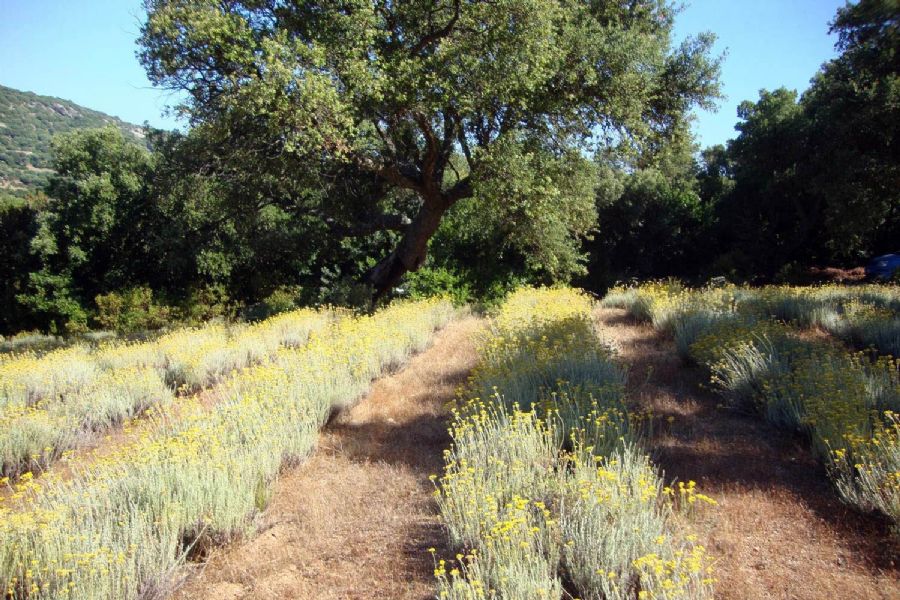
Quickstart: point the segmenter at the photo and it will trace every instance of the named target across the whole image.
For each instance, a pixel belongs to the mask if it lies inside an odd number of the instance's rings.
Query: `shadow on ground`
[[[598,315],[601,331],[611,332],[622,359],[628,368],[631,401],[645,408],[651,408],[661,426],[652,443],[653,458],[664,472],[667,480],[696,480],[701,488],[712,494],[737,491],[769,494],[779,502],[796,502],[807,508],[862,559],[861,565],[875,575],[887,571],[900,576],[896,559],[898,550],[888,519],[879,514],[863,514],[841,502],[822,465],[810,453],[806,439],[795,433],[777,429],[756,415],[745,414],[722,406],[722,399],[705,387],[706,375],[700,368],[683,365],[672,341],[651,327],[639,323],[622,311],[605,310]],[[675,419],[667,425],[668,416]]]

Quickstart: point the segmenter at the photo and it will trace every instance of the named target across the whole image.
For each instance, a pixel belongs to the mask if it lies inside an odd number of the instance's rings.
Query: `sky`
[[[138,124],[146,121],[155,127],[174,128],[181,124],[164,113],[166,106],[177,101],[169,92],[152,88],[134,54],[142,15],[141,0],[0,0],[0,85],[63,98]],[[725,98],[716,112],[699,111],[693,128],[702,147],[723,142],[735,136],[736,106],[743,100],[756,99],[760,89],[774,89],[782,86],[803,91],[821,64],[834,56],[834,36],[827,35],[828,25],[843,0],[690,0],[676,21],[676,39],[707,30],[717,34],[716,53],[726,52],[721,79]]]
[[[804,91],[822,63],[836,56],[834,48],[837,37],[827,33],[837,9],[847,4],[845,0],[687,0],[687,6],[676,18],[675,36],[679,39],[704,31],[716,33],[715,55],[725,53],[720,81],[726,98],[720,102],[716,112],[698,111],[694,130],[702,147],[722,143],[736,136],[737,107],[743,100],[757,100],[761,89],[771,90],[782,87]]]

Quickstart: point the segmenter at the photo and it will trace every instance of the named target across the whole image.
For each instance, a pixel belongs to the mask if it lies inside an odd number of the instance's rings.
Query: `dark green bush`
[[[52,334],[64,333],[68,334],[81,333],[87,330],[88,313],[73,293],[71,277],[66,274],[52,274],[42,270],[30,273],[27,292],[16,296],[17,301],[31,312],[34,319],[42,324],[42,328]]]
[[[117,292],[112,292],[95,296],[95,300],[98,312],[96,318],[97,323],[103,328],[125,333],[132,333],[163,328],[171,323],[173,316],[173,308],[154,301],[152,289],[145,287],[136,287]]]
[[[209,285],[192,290],[185,300],[181,302],[179,308],[180,318],[185,324],[198,325],[213,319],[232,318],[235,313],[231,300],[224,286],[220,285]]]
[[[303,289],[299,286],[280,286],[260,302],[250,305],[243,311],[243,315],[247,320],[254,321],[261,320],[277,314],[285,312],[299,308],[302,304],[302,299]]]
[[[357,281],[350,277],[341,277],[326,287],[322,288],[320,296],[320,302],[331,305],[364,310],[370,309],[372,305],[373,290],[371,286]]]
[[[408,273],[405,279],[405,294],[414,299],[436,296],[446,296],[457,306],[465,304],[471,301],[472,295],[470,285],[466,282],[456,273],[444,267],[423,267],[417,271]]]

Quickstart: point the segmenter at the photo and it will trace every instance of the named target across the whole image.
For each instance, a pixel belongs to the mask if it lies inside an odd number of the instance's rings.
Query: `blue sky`
[[[720,143],[735,136],[734,125],[737,121],[736,108],[743,100],[756,100],[760,89],[774,89],[783,86],[803,92],[822,63],[836,55],[833,47],[837,37],[828,35],[828,26],[838,8],[846,4],[845,0],[685,0],[689,3],[676,20],[676,36],[680,38],[702,31],[711,31],[719,37],[714,50],[719,54],[727,52],[722,67],[721,83],[726,99],[720,102],[718,112],[698,112],[695,130],[702,146]]]
[[[141,0],[0,0],[0,85],[64,98],[137,124],[149,121],[153,126],[174,128],[178,122],[161,114],[173,98],[166,92],[153,89],[133,53],[142,15]],[[720,143],[734,136],[737,104],[746,99],[756,99],[759,89],[784,86],[803,91],[822,62],[834,56],[834,38],[827,35],[827,24],[844,0],[691,0],[677,20],[676,36],[680,37],[705,30],[718,34],[717,52],[727,51],[722,73],[723,91],[727,97],[715,113],[699,112],[694,129],[702,146]]]

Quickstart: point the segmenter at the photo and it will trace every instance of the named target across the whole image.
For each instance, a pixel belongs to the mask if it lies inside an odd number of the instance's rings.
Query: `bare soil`
[[[270,504],[261,516],[259,535],[212,552],[204,564],[191,566],[186,580],[173,596],[177,599],[235,600],[240,599],[424,599],[433,597],[433,562],[427,548],[433,547],[447,556],[447,538],[432,499],[434,488],[428,476],[439,472],[443,466],[442,452],[449,444],[444,408],[476,362],[474,335],[483,323],[471,317],[452,323],[438,334],[431,348],[411,359],[400,372],[377,381],[368,395],[333,421],[322,434],[317,451],[306,463],[283,474],[275,485]]]
[[[860,266],[853,268],[845,269],[832,267],[818,268],[813,268],[809,269],[809,276],[815,281],[842,283],[862,282],[866,279],[865,267]]]
[[[696,480],[701,491],[715,498],[719,504],[704,510],[693,525],[711,553],[717,558],[717,597],[724,599],[900,599],[900,575],[897,544],[889,537],[887,521],[875,515],[862,515],[840,502],[824,471],[807,450],[805,439],[771,427],[756,415],[746,415],[721,407],[719,398],[704,387],[704,373],[681,363],[673,343],[648,326],[634,322],[622,309],[600,309],[595,315],[600,330],[618,349],[629,370],[630,401],[662,417],[659,422],[666,424],[668,416],[675,419],[656,434],[652,444],[654,458],[664,471],[667,480]]]

